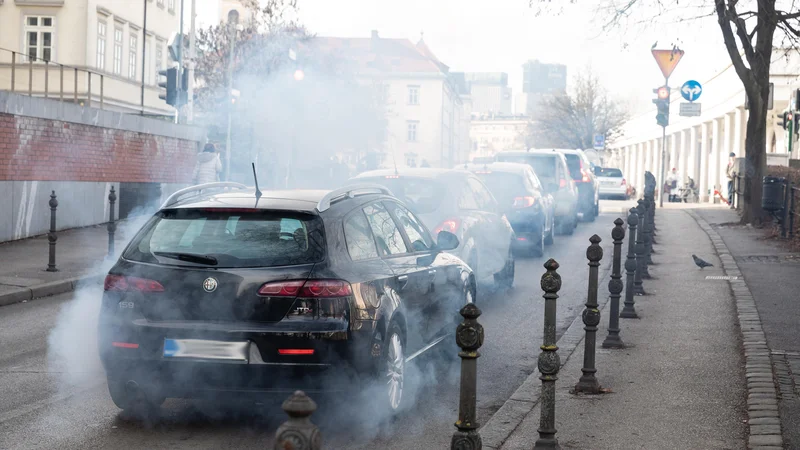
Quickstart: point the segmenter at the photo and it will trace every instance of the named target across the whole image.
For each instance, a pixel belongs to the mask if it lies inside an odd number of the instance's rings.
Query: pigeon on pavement
[[[693,254],[692,257],[694,261],[694,262],[698,267],[702,269],[705,267],[713,267],[713,264],[707,262]]]

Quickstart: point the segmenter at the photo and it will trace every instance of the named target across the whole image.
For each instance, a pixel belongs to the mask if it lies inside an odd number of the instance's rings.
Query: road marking
[[[737,280],[740,278],[737,276],[706,276],[705,279],[708,280]]]

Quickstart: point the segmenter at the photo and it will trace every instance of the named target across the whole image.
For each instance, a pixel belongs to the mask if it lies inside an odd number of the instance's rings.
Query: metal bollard
[[[558,348],[556,344],[556,302],[562,282],[560,275],[556,272],[560,265],[553,259],[549,259],[544,265],[546,272],[541,279],[541,287],[544,292],[545,306],[543,345],[538,360],[538,368],[542,383],[540,400],[541,404],[540,408],[541,412],[540,423],[538,430],[539,436],[534,445],[534,450],[555,449],[560,449],[556,436],[555,421],[555,384],[560,367],[560,359],[557,352]]]
[[[597,326],[599,325],[601,317],[597,302],[598,286],[598,270],[603,254],[603,249],[599,244],[601,240],[600,236],[594,235],[590,239],[591,245],[587,248],[586,255],[589,260],[589,279],[587,300],[585,304],[586,308],[582,314],[582,320],[585,326],[585,344],[582,374],[574,389],[575,393],[600,394],[600,385],[595,375],[596,371],[595,363]]]
[[[628,235],[628,251],[625,264],[626,274],[625,297],[623,309],[620,314],[620,318],[638,318],[635,308],[634,296],[635,291],[636,256],[635,252],[637,235],[637,226],[639,221],[636,207],[629,210],[628,221],[629,232]]]
[[[49,204],[51,212],[50,225],[50,229],[48,234],[49,248],[49,259],[46,271],[51,272],[57,272],[58,270],[56,266],[56,243],[57,239],[56,228],[56,212],[58,204],[57,197],[54,190],[53,190],[50,197]]]
[[[453,435],[451,441],[451,450],[473,449],[478,450],[482,448],[482,440],[478,431],[479,425],[477,421],[476,409],[477,359],[480,355],[478,349],[482,346],[484,339],[484,329],[476,320],[481,314],[480,309],[473,303],[469,303],[460,310],[460,314],[464,317],[464,321],[458,325],[456,333],[456,341],[461,350],[459,354],[461,360],[461,376],[458,420],[455,424],[457,430]]]
[[[634,291],[635,295],[646,295],[646,294],[643,288],[642,276],[644,272],[646,258],[645,251],[644,236],[647,219],[645,215],[644,202],[643,200],[639,200],[638,205],[636,209],[639,220],[639,230],[636,234],[636,244],[635,248],[636,258],[636,268],[634,282]]]
[[[110,259],[113,258],[114,252],[114,235],[116,230],[115,215],[115,202],[117,198],[114,186],[112,185],[108,196],[109,204],[110,205],[109,212],[109,222],[107,226],[108,234],[108,253],[107,257]]]
[[[316,403],[302,391],[297,391],[283,402],[282,408],[290,418],[287,421],[280,425],[276,432],[276,436],[274,450],[321,450],[321,437],[318,427],[310,421],[310,416],[316,411],[317,407]]]
[[[611,278],[608,285],[610,296],[610,307],[608,333],[602,345],[603,348],[624,348],[625,346],[620,336],[619,320],[620,312],[619,310],[621,293],[623,290],[623,285],[621,271],[621,249],[625,235],[624,223],[621,218],[617,218],[614,222],[615,226],[612,230],[613,247],[612,266]]]
[[[644,216],[645,220],[642,229],[644,248],[644,264],[642,268],[642,279],[652,279],[648,266],[653,263],[651,258],[650,251],[652,227],[652,219],[650,216],[650,211],[648,207],[649,202],[646,198],[643,204],[643,212],[640,217]]]
[[[649,215],[650,231],[650,246],[649,250],[650,254],[657,253],[653,250],[653,246],[656,242],[655,237],[657,228],[655,222],[656,204],[655,200],[652,196],[650,199],[649,211]]]

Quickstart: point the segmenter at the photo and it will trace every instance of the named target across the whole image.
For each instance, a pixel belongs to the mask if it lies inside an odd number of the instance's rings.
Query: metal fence
[[[795,224],[800,225],[800,210],[798,210],[798,197],[800,197],[800,188],[791,183],[786,185],[787,187],[785,196],[789,197],[785,200],[786,208],[783,223],[787,225],[782,231],[784,235],[787,233],[787,227],[789,240],[794,238]],[[797,222],[795,222],[795,217],[798,216]]]
[[[103,74],[84,69],[68,66],[30,55],[0,47],[0,90],[40,97],[58,99],[62,101],[70,101],[77,104],[83,102],[90,107],[96,102],[95,106],[103,110],[105,97],[104,92],[105,78]]]

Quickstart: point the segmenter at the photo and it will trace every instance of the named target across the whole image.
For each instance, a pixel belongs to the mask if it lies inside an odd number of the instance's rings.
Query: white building
[[[323,37],[315,38],[315,43],[326,51],[354,62],[357,77],[366,84],[382,86],[387,100],[388,138],[381,150],[385,155],[383,164],[399,164],[420,165],[426,162],[433,167],[449,167],[467,160],[470,147],[468,131],[471,106],[464,91],[465,86],[449,73],[449,68],[436,57],[421,39],[416,45],[406,39],[390,39],[378,37],[378,31],[373,31],[371,38],[353,38]]]
[[[498,152],[512,150],[526,150],[525,138],[531,121],[529,117],[523,116],[474,116],[470,124],[470,139],[472,147],[470,158],[479,157],[488,157],[493,156]]]
[[[171,34],[179,29],[179,0],[147,0],[147,27],[144,31],[144,1],[92,0],[14,0],[0,3],[0,89],[56,98],[99,106],[105,109],[127,112],[142,112],[142,87],[144,83],[144,112],[151,114],[172,114],[172,108],[159,98],[157,71],[165,68],[168,60],[167,42]],[[12,65],[12,53],[15,57]],[[144,81],[142,70],[144,64]]]
[[[683,117],[679,115],[680,105],[684,101],[679,92],[680,84],[672,85],[669,126],[666,131],[666,169],[676,168],[686,181],[688,177],[692,177],[698,187],[701,201],[714,201],[714,191],[718,190],[726,199],[728,194],[726,170],[728,155],[731,151],[738,157],[745,157],[745,134],[748,112],[745,106],[745,94],[743,86],[733,67],[730,65],[706,81],[700,80],[704,90],[697,102],[701,104],[701,115],[697,117]],[[662,128],[656,125],[655,110],[629,120],[623,127],[623,138],[609,144],[610,164],[620,168],[626,176],[642,192],[645,171],[651,171],[658,179],[661,165]],[[773,106],[767,118],[767,145],[765,149],[768,165],[788,165],[789,158],[800,158],[800,151],[796,147],[791,156],[787,152],[784,130],[778,124],[778,119],[789,104],[792,91],[800,85],[800,55],[792,53],[788,59],[783,51],[776,50],[773,55],[770,80],[774,83]]]

